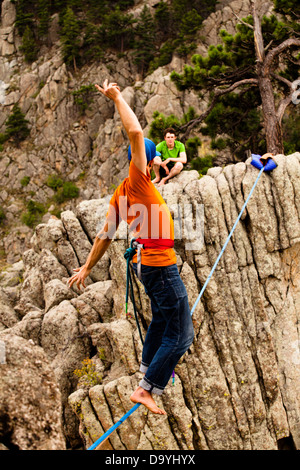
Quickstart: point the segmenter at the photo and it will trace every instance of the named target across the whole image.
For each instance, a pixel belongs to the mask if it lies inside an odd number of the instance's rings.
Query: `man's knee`
[[[179,173],[183,168],[183,164],[181,162],[177,162],[174,166],[174,167]]]
[[[156,156],[153,160],[153,164],[156,165],[160,165],[162,162],[161,158],[158,156]]]

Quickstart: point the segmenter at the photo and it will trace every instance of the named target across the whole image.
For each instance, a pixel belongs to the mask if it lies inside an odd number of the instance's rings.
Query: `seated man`
[[[167,180],[179,174],[183,168],[183,164],[187,163],[187,158],[184,144],[176,140],[176,134],[174,128],[167,128],[164,133],[164,141],[160,142],[156,147],[157,151],[161,153],[161,157],[156,156],[153,163],[153,168],[156,178],[151,182],[158,183],[160,187],[165,184]]]

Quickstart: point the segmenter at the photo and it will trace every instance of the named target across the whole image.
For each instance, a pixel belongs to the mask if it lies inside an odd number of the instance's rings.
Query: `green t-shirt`
[[[161,153],[161,158],[163,161],[169,158],[179,158],[181,152],[185,152],[185,148],[184,144],[180,142],[175,140],[173,149],[169,149],[167,146],[166,141],[161,142],[156,146],[156,150]]]

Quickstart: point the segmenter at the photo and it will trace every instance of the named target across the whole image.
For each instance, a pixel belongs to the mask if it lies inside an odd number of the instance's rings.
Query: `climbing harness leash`
[[[221,257],[224,252],[231,237],[250,199],[262,173],[271,171],[278,166],[271,157],[264,159],[258,155],[252,154],[252,159],[251,164],[255,167],[260,170],[258,175],[242,208],[216,260],[211,271],[202,288],[191,310],[191,314],[192,316],[219,262]],[[141,332],[137,317],[133,291],[133,286],[130,271],[130,261],[136,252],[137,250],[138,264],[141,259],[141,249],[145,248],[145,246],[140,239],[132,239],[130,248],[127,249],[124,256],[127,261],[127,274],[126,297],[126,305],[125,309],[127,314],[129,290],[129,283],[131,288],[132,304],[133,302],[135,316],[141,339],[143,341]],[[137,403],[114,425],[107,431],[90,447],[86,450],[93,450],[97,447],[134,412],[142,403]],[[174,383],[175,374],[173,370],[172,378]],[[136,271],[141,274],[141,270]]]

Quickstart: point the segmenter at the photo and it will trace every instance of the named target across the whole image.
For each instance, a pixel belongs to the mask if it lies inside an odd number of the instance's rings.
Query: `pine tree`
[[[126,48],[132,42],[133,34],[133,29],[132,25],[136,22],[132,14],[127,14],[122,12],[118,5],[112,12],[108,13],[104,16],[102,27],[103,38],[105,42],[108,47],[112,47],[118,49],[122,54]]]
[[[149,8],[145,5],[137,21],[137,25],[134,32],[135,36],[134,47],[135,51],[134,56],[134,61],[139,67],[142,77],[147,71],[150,63],[154,56],[155,47],[154,30],[154,21],[150,12]]]
[[[283,142],[281,128],[282,117],[287,106],[291,103],[293,87],[293,81],[298,78],[297,73],[295,47],[300,47],[300,41],[292,28],[293,22],[287,18],[283,22],[274,15],[269,18],[258,18],[255,6],[255,1],[251,0],[252,15],[240,21],[237,27],[237,33],[233,36],[225,31],[221,32],[223,44],[210,47],[206,56],[195,55],[192,59],[193,66],[185,66],[182,74],[172,73],[172,77],[179,89],[194,89],[200,92],[204,89],[211,92],[211,101],[207,111],[187,125],[185,138],[192,129],[203,122],[207,124],[206,131],[214,138],[217,127],[221,133],[226,130],[236,152],[246,147],[257,145],[260,149],[275,153],[283,153]],[[300,12],[297,0],[289,0],[296,12]],[[281,101],[275,103],[275,95],[279,90],[281,94]],[[259,106],[263,112],[259,120]],[[264,133],[257,134],[263,127]],[[261,139],[266,139],[263,147]],[[279,0],[275,3],[279,9]]]
[[[11,114],[8,118],[5,123],[6,127],[5,135],[7,140],[8,139],[12,138],[16,145],[19,146],[20,142],[26,139],[30,133],[30,129],[28,127],[28,122],[25,118],[25,116],[22,112],[19,106],[15,103]]]
[[[37,58],[38,50],[36,40],[32,29],[28,26],[27,25],[22,39],[22,44],[20,48],[20,49],[24,54],[25,61],[30,63],[35,61]]]
[[[46,35],[48,31],[50,19],[50,8],[49,1],[47,0],[38,0],[37,8],[38,18],[38,33],[39,37],[42,37]]]
[[[77,18],[72,9],[68,7],[65,12],[62,18],[62,24],[61,37],[62,49],[64,60],[66,64],[72,66],[76,71],[76,63],[79,59],[80,45],[80,27]]]
[[[34,24],[34,13],[35,4],[34,0],[16,0],[16,18],[15,25],[21,37],[24,33],[27,27],[33,30]]]

